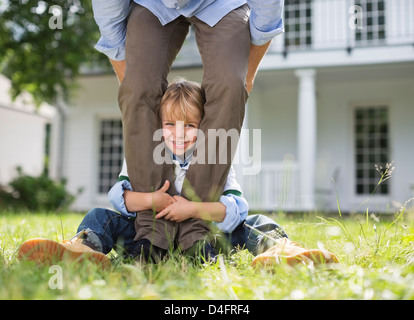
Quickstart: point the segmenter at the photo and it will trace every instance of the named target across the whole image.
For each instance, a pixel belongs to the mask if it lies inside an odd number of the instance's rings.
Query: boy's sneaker
[[[296,243],[284,238],[283,238],[274,246],[263,253],[256,256],[252,263],[253,266],[258,265],[269,266],[282,263],[284,262],[291,266],[294,266],[301,262],[319,264],[325,264],[338,263],[337,257],[333,254],[325,250],[313,249],[307,249],[302,247]]]
[[[34,261],[38,264],[48,265],[66,258],[73,261],[81,261],[85,259],[91,261],[96,264],[100,264],[105,269],[110,268],[111,263],[108,257],[104,254],[98,251],[94,250],[90,247],[82,243],[82,239],[77,239],[70,241],[59,242],[47,239],[37,238],[25,241],[20,247],[18,253],[18,260],[29,260]]]

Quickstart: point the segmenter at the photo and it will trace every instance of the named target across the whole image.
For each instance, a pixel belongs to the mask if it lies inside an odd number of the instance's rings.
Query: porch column
[[[295,71],[295,74],[299,79],[298,112],[298,140],[297,149],[299,168],[299,196],[300,206],[302,210],[311,210],[315,209],[315,174],[316,152],[316,110],[317,112],[315,77],[316,73],[316,69],[300,69]]]

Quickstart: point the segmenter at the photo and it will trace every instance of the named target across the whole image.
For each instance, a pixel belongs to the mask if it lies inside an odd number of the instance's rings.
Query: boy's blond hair
[[[185,121],[192,116],[202,118],[204,114],[205,97],[204,92],[199,83],[194,82],[183,79],[178,79],[171,83],[168,87],[161,100],[158,110],[158,116],[161,122],[162,117],[172,119],[172,117]],[[167,104],[171,105],[168,111],[166,108]]]

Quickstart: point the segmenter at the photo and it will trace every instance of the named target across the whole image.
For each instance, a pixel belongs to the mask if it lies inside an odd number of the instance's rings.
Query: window
[[[99,161],[99,193],[107,193],[116,181],[121,170],[123,162],[123,149],[122,128],[122,124],[121,120],[116,120],[112,119],[110,120],[102,120],[100,124],[100,138]]]
[[[378,43],[382,43],[386,39],[385,12],[385,0],[356,0],[354,4],[361,7],[363,16],[362,23],[362,29],[356,28],[355,38],[358,45],[366,45]]]
[[[389,193],[389,189],[388,180],[382,183],[375,189],[380,179],[380,175],[374,165],[380,166],[385,169],[386,165],[389,161],[389,137],[388,108],[385,106],[374,106],[370,107],[357,107],[354,112],[355,122],[354,132],[355,134],[355,163],[356,195],[366,195],[370,194],[375,190],[375,194],[386,195]]]
[[[312,16],[312,10],[311,8],[312,4],[312,0],[286,0],[284,9],[285,15],[284,21],[285,29],[285,47],[290,48],[301,49],[308,48],[312,43],[312,26],[311,22]]]

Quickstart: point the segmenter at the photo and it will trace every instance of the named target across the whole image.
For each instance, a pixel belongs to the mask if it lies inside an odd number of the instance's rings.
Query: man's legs
[[[128,20],[125,46],[126,54],[126,71],[124,79],[120,86],[118,98],[122,116],[125,153],[129,176],[133,190],[139,192],[148,192],[158,190],[164,183],[166,178],[170,178],[172,183],[173,171],[173,166],[159,165],[153,161],[153,151],[160,141],[153,141],[153,135],[159,127],[156,111],[162,96],[168,85],[167,78],[170,68],[188,33],[189,23],[179,18],[164,26],[161,25],[157,17],[144,7],[134,4]]]
[[[119,90],[119,104],[122,115],[124,146],[129,177],[134,191],[141,192],[149,192],[157,190],[168,180],[172,183],[168,192],[172,195],[176,194],[174,187],[173,165],[163,164],[159,165],[154,162],[153,153],[156,146],[162,142],[153,140],[153,135],[159,127],[156,113],[156,109],[167,86],[167,78],[170,68],[188,33],[189,23],[180,17],[163,27],[160,22],[149,10],[134,3],[128,21],[126,39],[126,73]],[[155,221],[151,210],[138,213],[136,221],[136,228],[137,234],[135,240],[147,239],[155,245],[164,249],[168,249],[168,240],[175,237],[174,224],[166,220]]]
[[[250,33],[247,13],[249,8],[245,5],[231,12],[223,18],[212,28],[196,18],[188,19],[193,23],[197,41],[203,63],[204,73],[202,84],[206,97],[205,112],[204,117],[200,125],[200,129],[204,134],[206,141],[198,140],[198,144],[204,144],[207,155],[205,159],[207,164],[192,163],[187,174],[183,192],[188,196],[189,192],[185,190],[186,185],[190,184],[199,198],[203,201],[217,201],[222,192],[237,145],[238,139],[243,122],[245,110],[245,105],[248,95],[245,85],[250,44]],[[223,139],[213,138],[208,138],[208,129],[222,130]],[[208,154],[208,146],[215,141],[216,145],[213,154]],[[232,142],[228,144],[227,134],[231,135]]]

